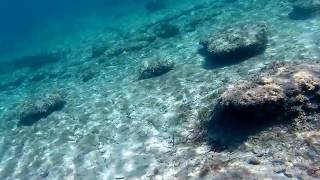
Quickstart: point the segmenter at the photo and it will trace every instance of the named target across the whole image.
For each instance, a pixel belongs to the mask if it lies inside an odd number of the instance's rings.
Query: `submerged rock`
[[[24,103],[21,107],[20,114],[20,120],[18,124],[20,126],[31,126],[42,118],[46,118],[49,115],[55,111],[57,111],[61,110],[64,106],[66,102],[62,95],[58,93],[49,93],[51,94],[47,94],[42,97],[35,99],[33,98]]]
[[[267,27],[265,23],[255,23],[253,24],[243,24],[228,28],[210,35],[204,39],[200,40],[200,44],[203,46],[204,50],[207,54],[209,56],[216,59],[223,60],[228,60],[243,59],[251,57],[261,53],[266,49],[267,41],[268,41],[267,34]]]
[[[161,38],[168,38],[173,37],[179,34],[180,32],[179,28],[175,25],[170,24],[166,23],[159,23],[161,24],[156,25],[153,30],[153,31],[155,34],[157,36]]]
[[[257,78],[252,79],[250,82],[242,83],[234,86],[225,91],[221,96],[217,105],[217,108],[221,114],[221,118],[225,121],[232,121],[239,124],[244,123],[245,126],[251,126],[278,121],[286,121],[292,119],[298,115],[305,114],[319,110],[320,100],[319,91],[320,93],[320,64],[304,64],[293,64],[275,65],[272,70],[268,70]]]
[[[169,60],[148,60],[143,62],[139,70],[139,79],[146,79],[162,75],[168,72],[174,68],[174,62],[173,62]]]
[[[298,63],[283,63],[273,64],[259,72],[256,76],[230,86],[220,95],[214,108],[208,111],[209,114],[203,124],[204,132],[207,141],[215,151],[233,150],[239,147],[251,137],[258,137],[261,133],[267,136],[273,137],[280,132],[285,132],[302,131],[306,128],[312,129],[317,127],[319,123],[315,121],[307,123],[306,119],[311,118],[318,117],[320,113],[320,63],[316,62],[300,62]]]
[[[320,13],[320,0],[296,0],[293,4],[293,8],[291,12],[289,14],[289,18],[297,20],[302,20],[310,18]]]

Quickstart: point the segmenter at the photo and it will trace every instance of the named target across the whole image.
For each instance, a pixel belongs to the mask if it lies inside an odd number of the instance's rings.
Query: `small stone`
[[[258,158],[252,157],[254,158],[250,158],[248,162],[248,164],[255,165],[260,165],[261,163],[261,162]]]

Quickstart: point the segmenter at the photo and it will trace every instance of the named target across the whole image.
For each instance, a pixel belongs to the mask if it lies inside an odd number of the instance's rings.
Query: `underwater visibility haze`
[[[320,0],[91,0],[58,0],[54,1],[44,0],[2,0],[0,7],[0,179],[76,179],[90,180],[137,179],[167,180],[201,179],[300,179],[307,180],[320,179]]]

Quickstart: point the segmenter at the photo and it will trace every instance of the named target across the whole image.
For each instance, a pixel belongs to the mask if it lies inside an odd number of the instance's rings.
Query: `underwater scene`
[[[0,8],[0,179],[7,180],[63,180],[225,180],[242,180],[283,179],[312,180],[320,179],[320,0],[76,0],[28,0],[1,0]]]

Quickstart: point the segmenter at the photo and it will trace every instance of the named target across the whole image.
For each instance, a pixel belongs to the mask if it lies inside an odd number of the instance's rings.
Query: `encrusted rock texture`
[[[21,105],[20,116],[20,120],[18,124],[18,126],[30,126],[37,122],[38,121],[43,118],[45,118],[55,111],[58,111],[62,109],[66,103],[66,99],[65,101],[64,96],[62,93],[58,92],[51,92],[53,93],[48,93],[43,95],[39,97],[32,97],[25,102]]]
[[[146,79],[162,75],[174,69],[174,62],[171,60],[164,59],[164,60],[154,58],[150,58],[152,59],[144,60],[142,63],[139,69],[139,79]]]
[[[272,71],[262,74],[248,82],[233,86],[223,93],[219,101],[219,106],[225,111],[229,111],[236,114],[241,113],[245,116],[251,117],[252,119],[267,118],[276,119],[277,115],[282,116],[288,116],[316,111],[319,109],[320,92],[319,89],[320,86],[319,81],[320,75],[319,64],[310,64],[304,63],[302,64],[292,64],[276,65]],[[262,115],[265,117],[258,117]]]
[[[247,23],[234,25],[230,27],[227,27],[221,31],[210,34],[208,37],[202,39],[200,42],[206,52],[213,58],[222,60],[246,59],[261,53],[265,50],[268,41],[268,37],[267,25],[261,21],[257,23],[253,22],[251,23]]]

